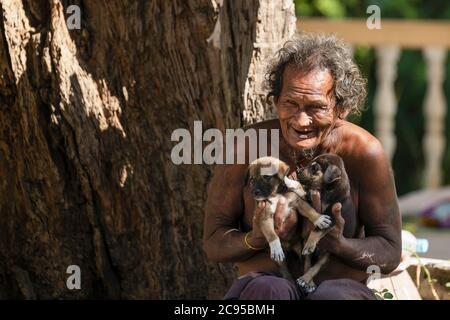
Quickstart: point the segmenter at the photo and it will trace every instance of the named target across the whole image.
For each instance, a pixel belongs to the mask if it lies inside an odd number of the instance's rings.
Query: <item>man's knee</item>
[[[322,282],[313,293],[308,296],[308,300],[375,300],[376,298],[372,291],[368,287],[361,283],[354,280],[348,279],[337,279],[335,280],[327,280]]]
[[[242,292],[240,296],[240,300],[298,300],[299,296],[298,292],[294,284],[285,279],[279,277],[267,275],[265,276],[261,276],[250,281]]]

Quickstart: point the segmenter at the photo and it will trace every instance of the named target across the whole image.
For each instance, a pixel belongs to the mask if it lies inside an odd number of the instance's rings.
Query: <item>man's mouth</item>
[[[316,136],[316,131],[313,129],[297,129],[293,127],[290,127],[294,134],[300,139],[308,139]]]

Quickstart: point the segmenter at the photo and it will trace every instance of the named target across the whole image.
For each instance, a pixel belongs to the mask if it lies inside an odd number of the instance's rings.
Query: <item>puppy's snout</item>
[[[272,190],[271,185],[261,181],[257,180],[255,180],[253,185],[252,192],[253,196],[256,198],[265,198],[269,196]]]
[[[253,196],[258,197],[260,197],[264,195],[264,192],[262,190],[258,189],[254,189],[253,192]]]

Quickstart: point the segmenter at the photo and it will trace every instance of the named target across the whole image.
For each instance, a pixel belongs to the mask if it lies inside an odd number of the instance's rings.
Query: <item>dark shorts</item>
[[[271,273],[261,272],[251,272],[237,279],[224,297],[225,300],[300,300],[304,299],[311,300],[376,300],[374,293],[368,287],[361,283],[354,280],[348,279],[327,280],[322,282],[315,291],[306,297],[302,297],[301,292],[295,284],[285,279]]]

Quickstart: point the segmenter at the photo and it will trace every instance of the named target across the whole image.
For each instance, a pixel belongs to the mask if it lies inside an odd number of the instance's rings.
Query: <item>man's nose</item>
[[[299,126],[309,126],[312,122],[312,120],[310,116],[304,111],[301,111],[296,114],[296,121]]]

